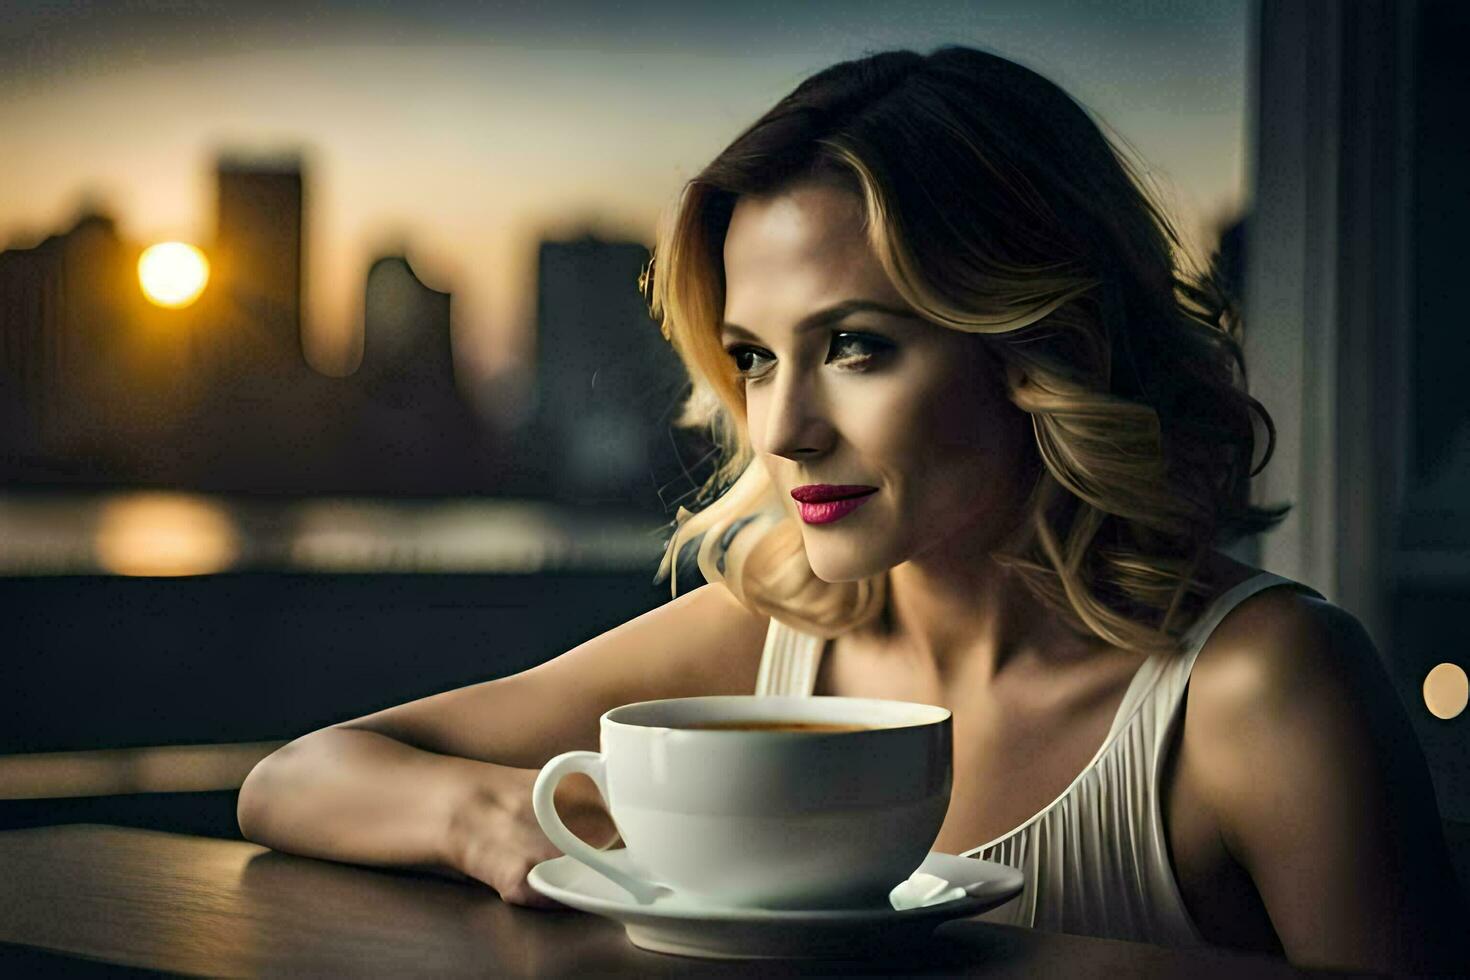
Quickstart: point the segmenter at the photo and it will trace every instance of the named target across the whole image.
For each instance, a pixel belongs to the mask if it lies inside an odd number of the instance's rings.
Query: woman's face
[[[1015,525],[1032,438],[1028,418],[1007,399],[1000,366],[977,337],[920,319],[900,296],[866,242],[860,199],[834,183],[806,182],[772,195],[738,199],[724,246],[726,301],[721,339],[745,378],[748,432],[755,451],[800,516],[806,552],[815,575],[828,583],[861,579],[930,553],[958,548],[971,555],[986,555]],[[836,504],[797,504],[815,487],[867,495]]]

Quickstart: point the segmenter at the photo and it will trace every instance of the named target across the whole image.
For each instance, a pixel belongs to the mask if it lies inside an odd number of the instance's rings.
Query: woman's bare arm
[[[535,830],[529,811],[529,788],[536,769],[561,751],[598,746],[598,717],[609,708],[636,700],[753,691],[767,620],[744,609],[721,584],[699,588],[523,673],[435,695],[326,728],[295,740],[262,761],[242,785],[237,813],[245,837],[281,850],[357,863],[443,868],[479,877],[498,876],[492,885],[519,888],[516,869],[549,846],[542,840],[518,840]],[[594,835],[607,823],[587,781],[568,781],[564,799],[575,830]],[[497,846],[517,867],[500,869]]]
[[[1298,965],[1399,972],[1463,968],[1465,908],[1453,876],[1428,770],[1411,727],[1370,639],[1351,615],[1320,601],[1277,590],[1246,603],[1222,625],[1200,656],[1192,676],[1180,756],[1213,809],[1225,847],[1252,878],[1289,959]]]

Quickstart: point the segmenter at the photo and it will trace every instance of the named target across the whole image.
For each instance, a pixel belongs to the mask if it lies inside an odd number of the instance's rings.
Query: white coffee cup
[[[952,781],[951,714],[946,708],[906,702],[838,697],[720,696],[642,702],[614,708],[601,717],[601,752],[576,751],[555,757],[542,768],[533,790],[533,807],[543,831],[557,848],[625,888],[640,903],[650,903],[667,891],[699,903],[742,908],[842,908],[882,902],[926,857],[947,813]],[[554,809],[553,794],[562,777],[578,771],[593,778],[626,845],[631,874],[569,832]],[[759,722],[863,726],[859,731],[706,729],[691,726]]]

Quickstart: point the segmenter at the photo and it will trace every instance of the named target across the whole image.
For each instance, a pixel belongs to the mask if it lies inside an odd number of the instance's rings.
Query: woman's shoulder
[[[1227,718],[1247,713],[1298,708],[1307,700],[1361,693],[1365,683],[1379,689],[1384,676],[1377,650],[1363,626],[1353,615],[1304,587],[1283,585],[1255,592],[1232,607],[1203,643],[1191,673],[1191,697],[1198,707]],[[1262,570],[1221,556],[1215,565],[1222,592],[1259,577]]]
[[[1370,635],[1353,614],[1303,588],[1275,587],[1258,591],[1236,604],[1205,641],[1190,673],[1181,738],[1194,780],[1206,791],[1223,823],[1252,822],[1245,814],[1267,812],[1275,805],[1354,807],[1353,793],[1380,782],[1386,773],[1424,765],[1406,713]],[[1332,771],[1335,789],[1312,785]],[[1247,568],[1247,579],[1260,571]]]
[[[1367,631],[1348,611],[1301,589],[1269,588],[1248,596],[1226,615],[1201,648],[1188,682],[1177,776],[1205,809],[1231,859],[1249,874],[1288,953],[1299,962],[1388,963],[1449,937],[1445,854],[1432,782],[1404,705]]]

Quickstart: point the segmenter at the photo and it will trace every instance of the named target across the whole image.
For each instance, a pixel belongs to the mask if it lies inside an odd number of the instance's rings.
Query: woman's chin
[[[874,563],[869,555],[860,560],[850,560],[837,556],[825,556],[808,550],[807,556],[814,575],[822,581],[831,584],[860,581],[886,571],[888,566]]]

